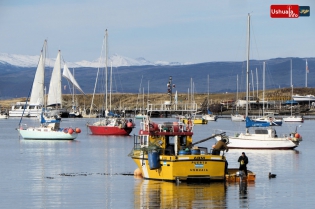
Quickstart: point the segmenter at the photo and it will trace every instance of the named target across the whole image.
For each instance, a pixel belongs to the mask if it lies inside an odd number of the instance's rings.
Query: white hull
[[[294,142],[295,139],[292,140],[291,137],[271,137],[266,134],[246,134],[240,133],[237,137],[233,137],[229,136],[229,142],[228,146],[229,148],[242,149],[293,149],[298,146],[299,142]],[[218,136],[217,140],[221,140],[220,136],[219,138]]]
[[[245,121],[245,116],[244,115],[236,114],[235,115],[231,114],[231,120],[237,122],[241,122]]]
[[[292,97],[294,101],[300,102],[304,101],[305,102],[315,102],[315,96],[313,95],[299,96],[301,95],[293,95]]]
[[[208,115],[204,115],[203,114],[202,119],[209,121],[216,121],[218,117],[219,116],[213,115],[212,115],[206,114]]]
[[[146,115],[141,114],[137,114],[136,116],[135,114],[135,119],[141,119],[146,118]]]
[[[257,104],[262,105],[266,105],[265,106],[269,104],[268,101],[262,101],[260,100],[259,99],[258,104],[256,100],[251,100],[253,101],[248,101],[249,106],[253,105],[257,105]],[[246,100],[239,100],[236,102],[236,106],[238,107],[242,107],[245,108],[246,106]]]
[[[285,122],[304,122],[304,121],[303,117],[299,116],[291,116],[287,117],[284,117],[283,120]]]
[[[281,126],[282,124],[282,120],[276,119],[272,118],[274,119],[271,119],[263,117],[263,118],[252,119],[253,121],[261,123],[269,123],[271,127],[272,126],[277,125],[277,126]]]
[[[0,119],[8,119],[8,115],[2,114],[0,115]]]
[[[32,127],[25,129],[18,129],[19,132],[21,136],[25,139],[44,140],[72,140],[76,138],[78,133],[74,132],[72,134],[63,132],[62,130],[58,131],[54,131],[50,128],[38,127],[30,128]]]
[[[9,117],[22,117],[22,113],[24,117],[36,117],[41,114],[42,110],[42,105],[28,105],[30,104],[25,105],[25,103],[26,102],[17,102],[16,104],[12,106],[11,110],[9,112]],[[23,109],[24,107],[25,106],[25,110]],[[24,111],[24,115],[23,113]]]

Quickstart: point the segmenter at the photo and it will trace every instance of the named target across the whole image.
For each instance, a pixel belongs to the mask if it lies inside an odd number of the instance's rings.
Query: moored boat
[[[242,115],[238,113],[234,114],[231,114],[231,120],[237,122],[241,122],[245,121],[245,115]]]
[[[60,125],[61,119],[56,117],[55,119],[51,119],[47,120],[44,117],[42,111],[41,115],[41,119],[40,126],[36,127],[29,127],[25,124],[19,125],[19,128],[17,129],[20,134],[24,139],[43,140],[73,140],[77,138],[78,134],[78,133],[82,133],[80,128],[71,128],[73,127],[61,128]]]
[[[128,120],[124,118],[112,117],[107,117],[103,119],[92,124],[87,124],[88,128],[89,128],[93,135],[129,135],[135,127],[135,125],[131,119]]]
[[[209,154],[208,148],[195,146],[196,144],[215,137],[213,136],[198,142],[193,143],[192,137],[193,135],[193,128],[181,122],[164,122],[156,123],[147,118],[145,118],[140,124],[139,135],[134,137],[134,147],[132,151],[129,155],[137,165],[140,170],[142,176],[146,179],[150,179],[172,181],[199,179],[210,180],[225,180],[225,175],[227,172],[227,161],[224,153],[217,155]]]
[[[226,181],[231,183],[234,182],[239,182],[243,180],[246,181],[250,182],[254,182],[256,179],[256,174],[253,172],[249,170],[247,170],[247,176],[242,176],[242,175],[239,170],[240,169],[234,168],[229,168],[228,170],[228,174],[226,174]]]
[[[202,119],[206,120],[207,121],[216,121],[218,117],[218,116],[213,114],[210,110],[208,110],[208,114],[206,114],[202,115]]]
[[[303,116],[298,116],[290,115],[292,116],[284,117],[283,120],[285,122],[304,122],[304,120]]]
[[[267,123],[271,126],[281,126],[282,124],[282,120],[280,119],[275,118],[274,113],[272,112],[265,112],[265,115],[261,117],[255,118],[252,120],[255,121],[257,123]]]
[[[285,134],[279,137],[274,128],[270,127],[268,123],[257,123],[251,120],[247,116],[246,121],[246,131],[243,133],[237,133],[233,136],[229,136],[229,142],[228,147],[231,149],[293,149],[297,147],[302,140],[302,136],[298,133],[296,128],[295,132],[289,134]],[[253,127],[255,128],[254,133],[250,133],[248,128]],[[217,141],[221,140],[221,136],[216,137]],[[216,130],[219,134],[222,130]]]

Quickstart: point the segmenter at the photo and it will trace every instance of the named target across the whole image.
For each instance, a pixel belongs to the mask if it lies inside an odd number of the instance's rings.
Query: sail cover
[[[253,127],[267,127],[271,125],[268,123],[261,123],[253,121],[248,117],[246,117],[246,128]]]
[[[75,85],[73,86],[77,88],[75,89],[77,89],[83,94],[85,94],[82,89],[81,89],[79,85],[72,74],[71,73],[66,64],[65,64],[63,69],[63,73],[62,76],[66,78],[72,85]]]
[[[47,103],[48,107],[50,105],[61,105],[62,103],[61,83],[61,54],[60,50],[59,50],[52,73],[49,89]]]

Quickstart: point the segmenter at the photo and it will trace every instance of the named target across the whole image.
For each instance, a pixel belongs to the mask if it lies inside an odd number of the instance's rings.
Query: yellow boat
[[[239,173],[239,169],[235,168],[229,168],[228,170],[228,174],[226,174],[226,181],[229,182],[239,182],[243,180],[244,181],[250,182],[254,182],[256,178],[256,174],[249,170],[247,170],[247,176],[243,176],[243,178]]]
[[[197,147],[193,145],[201,142],[201,141],[193,143],[192,137],[194,128],[181,122],[173,122],[155,123],[150,120],[150,118],[144,118],[140,125],[139,135],[134,137],[134,147],[132,151],[129,155],[137,165],[139,171],[143,178],[147,179],[151,179],[171,181],[175,181],[195,179],[216,180],[225,180],[226,169],[227,162],[224,153],[221,155],[213,155],[209,153],[206,147]],[[217,134],[206,139],[209,139],[222,134]]]
[[[195,124],[207,124],[208,122],[208,120],[201,118],[195,118],[191,119],[192,123]],[[184,118],[186,119],[182,119],[182,122],[186,124],[188,124],[189,120],[190,119]]]

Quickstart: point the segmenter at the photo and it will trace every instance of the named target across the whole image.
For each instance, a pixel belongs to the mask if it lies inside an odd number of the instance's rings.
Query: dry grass
[[[114,108],[125,108],[130,109],[142,107],[144,102],[144,107],[146,107],[147,102],[149,99],[151,103],[156,104],[160,104],[170,100],[170,96],[165,93],[148,94],[143,95],[122,93],[116,93],[111,95],[111,106]],[[267,90],[265,92],[265,99],[270,101],[271,100],[283,101],[291,99],[291,88],[285,88],[281,89]],[[210,102],[215,104],[226,101],[232,101],[236,99],[236,94],[228,93],[226,94],[210,94],[209,96]],[[81,95],[75,95],[76,100],[80,107],[90,107],[92,99],[92,95],[90,94],[85,96]],[[0,105],[2,109],[10,109],[12,105],[17,102],[26,101],[26,98],[13,98],[15,99],[0,100]],[[315,95],[315,88],[294,88],[294,94],[298,94],[303,95],[311,94]],[[100,95],[95,95],[93,104],[98,108],[105,104],[105,100],[104,96]],[[207,99],[208,95],[206,94],[195,94],[194,99],[199,106]],[[70,108],[72,104],[72,95],[63,95],[63,107]],[[185,102],[188,98],[188,94],[178,94],[178,102]],[[239,98],[246,96],[244,92],[239,93]],[[259,91],[259,98],[262,99],[262,91]],[[107,101],[109,106],[110,97],[108,97]]]

